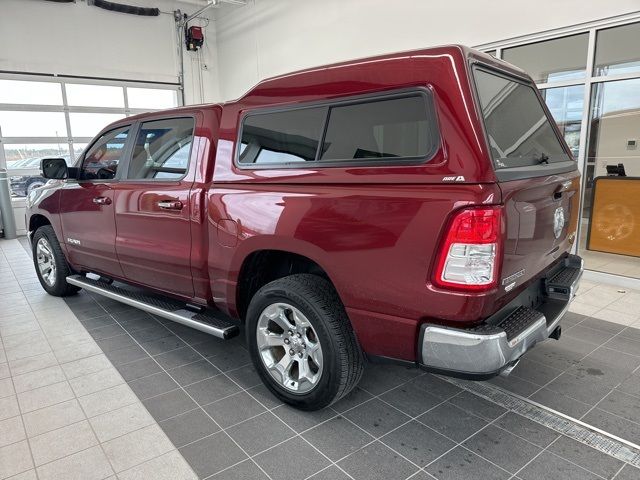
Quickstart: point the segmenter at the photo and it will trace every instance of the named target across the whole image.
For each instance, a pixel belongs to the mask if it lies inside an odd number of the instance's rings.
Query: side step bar
[[[186,309],[184,303],[165,297],[146,292],[127,289],[98,280],[93,280],[81,275],[72,275],[65,278],[68,283],[82,288],[86,290],[143,310],[150,313],[223,339],[229,339],[239,334],[239,326],[231,319],[225,318],[221,312],[215,315],[208,311],[198,313]]]

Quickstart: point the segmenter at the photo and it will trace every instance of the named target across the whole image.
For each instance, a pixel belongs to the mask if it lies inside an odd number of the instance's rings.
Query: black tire
[[[48,224],[37,229],[32,238],[32,255],[35,269],[40,283],[45,291],[53,296],[63,297],[76,294],[80,289],[79,287],[66,283],[66,277],[73,273],[63,253],[53,228]],[[50,285],[44,278],[38,265],[38,257],[37,248],[38,242],[43,238],[50,247],[55,265],[55,275],[52,280],[54,284]]]
[[[312,274],[296,274],[273,281],[262,287],[253,297],[248,308],[246,328],[247,344],[255,367],[265,385],[282,401],[302,410],[317,410],[330,405],[349,393],[358,383],[362,375],[364,367],[364,357],[343,305],[336,291],[330,282],[323,278]],[[313,389],[306,393],[293,393],[285,389],[271,376],[260,355],[256,334],[260,315],[268,306],[281,302],[287,303],[298,309],[312,325],[322,348],[323,367],[321,375]]]

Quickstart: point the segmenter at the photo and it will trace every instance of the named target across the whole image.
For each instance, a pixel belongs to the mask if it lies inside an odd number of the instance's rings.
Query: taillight
[[[458,211],[449,223],[449,227],[441,247],[434,277],[434,283],[441,287],[476,291],[489,289],[495,286],[497,282],[499,256],[501,252],[502,230],[502,208],[497,206],[490,207],[469,208]]]

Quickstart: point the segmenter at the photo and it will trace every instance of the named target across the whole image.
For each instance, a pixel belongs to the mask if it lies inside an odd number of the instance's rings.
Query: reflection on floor
[[[13,274],[0,287],[21,295],[20,304],[34,313],[27,318],[16,317],[16,305],[0,304],[0,374],[0,437],[0,479],[34,468],[30,451],[41,451],[40,478],[92,478],[103,478],[99,469],[123,471],[144,459],[136,477],[122,473],[118,478],[182,478],[161,476],[161,465],[167,466],[166,453],[147,448],[132,442],[138,437],[143,445],[149,417],[170,440],[174,462],[186,460],[200,478],[225,479],[441,479],[605,479],[627,480],[640,478],[640,470],[461,389],[436,376],[404,367],[369,365],[358,388],[343,400],[320,412],[300,412],[281,404],[264,388],[251,365],[241,337],[226,343],[112,301],[83,292],[65,301],[73,314],[60,316],[60,306],[46,308],[51,300],[39,290],[27,259],[14,248],[15,242],[0,241],[0,269]],[[563,323],[563,338],[537,346],[509,376],[491,382],[636,443],[640,441],[640,293],[584,282],[579,296]],[[27,415],[37,418],[52,438],[65,438],[65,430],[87,423],[97,426],[96,434],[121,447],[107,449],[106,462],[88,470],[73,459],[85,452],[104,452],[104,448],[88,447],[83,440],[54,443],[40,441],[39,433],[16,427],[11,436],[4,434],[8,425],[21,425]],[[52,385],[71,383],[73,398],[47,396],[47,406],[34,403],[32,412],[25,399],[41,400],[42,382],[51,376],[40,360],[52,356],[64,376]],[[29,328],[37,328],[58,339],[42,354],[29,339]],[[82,417],[54,413],[77,399]],[[19,368],[22,363],[32,364],[33,383],[25,381]],[[42,472],[62,472],[47,465],[65,465],[64,474],[46,476]],[[64,331],[70,323],[81,325],[82,331]],[[119,395],[117,389],[134,391],[135,396]],[[136,416],[126,413],[135,404]]]

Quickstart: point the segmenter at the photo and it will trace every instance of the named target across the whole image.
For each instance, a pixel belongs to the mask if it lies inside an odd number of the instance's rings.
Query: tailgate
[[[505,182],[500,183],[505,207],[506,225],[506,237],[503,264],[499,287],[502,293],[507,293],[517,286],[534,277],[570,250],[576,237],[579,202],[579,174],[577,170],[569,173]]]

